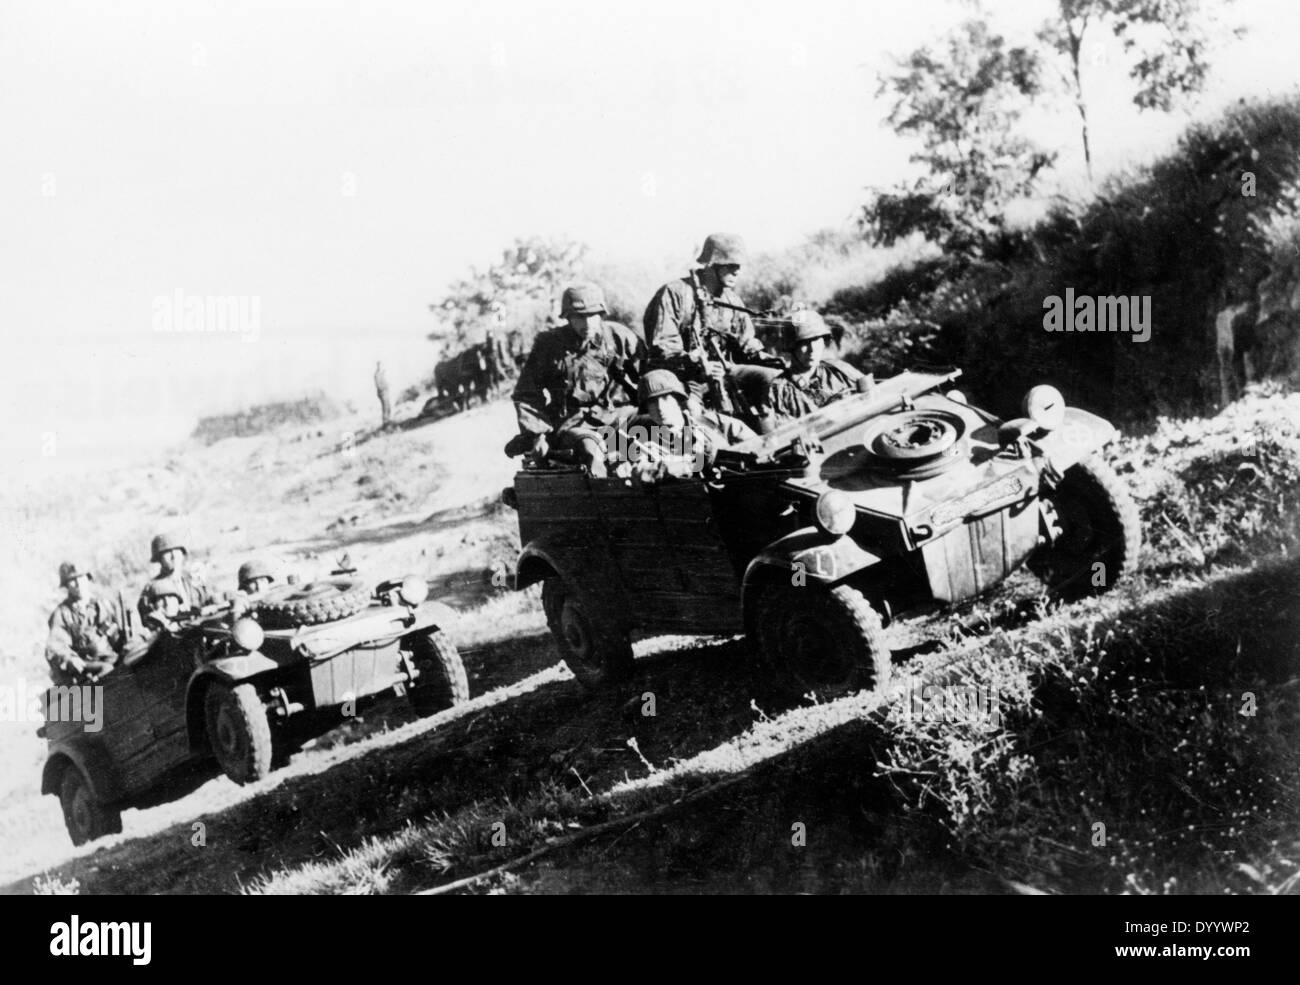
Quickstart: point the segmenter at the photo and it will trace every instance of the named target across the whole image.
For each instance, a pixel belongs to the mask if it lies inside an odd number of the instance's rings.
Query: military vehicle
[[[283,585],[208,611],[188,614],[175,627],[129,645],[117,668],[99,680],[102,727],[93,732],[76,716],[50,714],[39,731],[49,743],[41,793],[59,796],[69,834],[77,845],[121,830],[120,810],[165,802],[221,771],[242,785],[263,778],[298,746],[334,726],[359,703],[388,689],[406,692],[418,713],[430,714],[468,700],[468,683],[459,653],[446,632],[456,616],[445,604],[427,599],[428,583],[413,576],[371,587],[352,577],[330,578],[303,585]],[[60,699],[51,689],[50,706],[58,708]]]
[[[632,478],[596,478],[562,462],[527,460],[502,498],[517,510],[521,542],[514,583],[519,590],[541,582],[543,607],[562,656],[580,682],[594,688],[622,681],[632,672],[631,635],[746,633],[780,682],[793,692],[829,695],[883,685],[892,671],[884,629],[898,615],[961,602],[993,588],[1023,565],[1042,578],[1051,593],[1066,596],[1108,589],[1133,571],[1142,539],[1136,509],[1122,483],[1098,452],[1117,432],[1106,420],[1067,404],[1053,387],[1037,386],[1026,395],[1026,417],[1005,421],[972,406],[953,385],[960,371],[904,372],[880,383],[866,377],[857,392],[724,452],[699,476],[644,484]]]

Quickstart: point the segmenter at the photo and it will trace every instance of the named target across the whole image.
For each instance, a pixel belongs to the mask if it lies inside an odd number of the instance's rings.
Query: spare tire
[[[291,628],[295,626],[317,624],[343,619],[365,608],[369,603],[371,595],[369,587],[357,578],[335,577],[311,582],[304,585],[284,585],[271,588],[256,601],[255,611],[260,621],[272,628]]]

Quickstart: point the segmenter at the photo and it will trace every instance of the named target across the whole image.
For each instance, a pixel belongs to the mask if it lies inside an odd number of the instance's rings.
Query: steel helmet
[[[697,262],[702,266],[722,264],[732,264],[741,265],[747,262],[748,256],[743,240],[738,235],[726,233],[709,234],[705,241]]]
[[[69,582],[75,578],[82,577],[93,578],[93,574],[88,568],[80,566],[79,562],[65,561],[59,565],[59,571],[60,587],[66,587]]]
[[[577,284],[566,288],[562,296],[560,318],[566,318],[575,315],[607,314],[604,291],[597,284]]]
[[[237,578],[238,583],[241,587],[256,578],[274,578],[270,565],[264,560],[255,558],[244,562],[238,569]]]
[[[832,329],[818,313],[810,309],[802,309],[793,313],[783,328],[783,341],[786,348],[791,348],[802,342],[817,338],[832,336]]]
[[[638,402],[643,405],[650,401],[666,394],[674,394],[682,401],[687,400],[687,392],[679,379],[671,370],[657,369],[643,373],[638,385]]]
[[[179,538],[166,534],[159,534],[152,539],[151,546],[151,560],[156,563],[160,561],[161,555],[170,550],[180,549],[188,555],[188,549]]]

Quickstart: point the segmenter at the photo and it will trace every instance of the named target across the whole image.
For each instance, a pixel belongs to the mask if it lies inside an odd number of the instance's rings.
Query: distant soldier
[[[791,361],[789,367],[771,381],[764,404],[765,428],[778,426],[786,421],[801,417],[854,390],[864,374],[843,361],[825,356],[826,341],[832,334],[830,327],[817,312],[805,309],[794,312],[783,329],[783,340]]]
[[[644,481],[665,476],[686,477],[698,473],[713,463],[719,450],[756,436],[753,430],[734,417],[719,412],[694,408],[681,381],[671,371],[658,369],[646,372],[640,381],[638,393],[638,414],[628,422],[625,431],[630,440],[629,458],[634,460],[633,469]]]
[[[631,413],[639,367],[645,353],[639,337],[624,325],[603,319],[607,312],[603,291],[598,286],[587,284],[569,287],[563,292],[559,327],[539,332],[512,394],[521,434],[506,447],[510,455],[529,450],[544,457],[550,449],[572,450],[594,476],[606,475],[604,452],[598,429]]]
[[[59,566],[60,585],[66,590],[66,596],[49,618],[49,632],[45,651],[52,679],[56,685],[80,684],[96,680],[111,670],[117,661],[117,650],[122,644],[124,635],[113,607],[98,598],[91,585],[93,577],[89,570],[69,561]]]
[[[159,574],[146,585],[141,594],[137,608],[142,618],[147,622],[160,601],[159,591],[163,587],[176,590],[183,610],[197,610],[213,602],[213,596],[205,584],[187,569],[188,550],[180,540],[165,534],[159,534],[151,541],[151,560],[159,565]]]
[[[381,426],[385,428],[389,426],[391,419],[391,409],[389,395],[388,381],[381,362],[376,361],[373,380],[377,396],[381,405],[382,422]]]
[[[255,558],[244,562],[239,568],[237,573],[238,591],[241,595],[250,596],[259,594],[267,589],[275,579],[270,565],[266,561],[259,558]]]
[[[764,355],[749,314],[714,302],[744,307],[734,288],[747,255],[741,237],[719,232],[708,236],[698,259],[701,268],[684,278],[664,284],[655,294],[644,313],[643,324],[648,352],[647,368],[667,368],[688,386],[691,396],[718,410],[730,410],[730,401],[710,395],[723,385],[727,370],[719,355],[732,365],[756,362]]]

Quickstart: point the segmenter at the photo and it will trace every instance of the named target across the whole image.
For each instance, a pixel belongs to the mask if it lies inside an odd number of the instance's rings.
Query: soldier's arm
[[[47,638],[45,652],[46,659],[52,666],[66,670],[76,670],[83,663],[75,650],[75,643],[69,627],[64,617],[64,610],[61,606],[51,616],[49,622],[49,634]]]
[[[521,433],[537,435],[551,432],[553,428],[544,411],[546,400],[542,379],[545,360],[545,345],[540,339],[534,345],[520,373],[512,396]]]
[[[664,285],[655,295],[646,311],[645,320],[646,341],[648,348],[647,368],[664,368],[672,370],[680,376],[685,372],[692,376],[691,370],[693,363],[686,351],[681,327],[686,307],[678,293],[670,289],[670,285]]]

